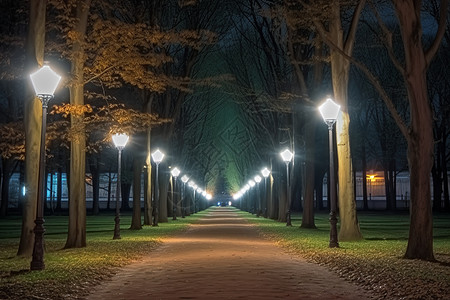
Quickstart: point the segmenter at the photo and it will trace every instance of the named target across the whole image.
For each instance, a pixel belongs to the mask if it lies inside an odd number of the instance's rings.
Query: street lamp
[[[153,214],[153,221],[152,226],[158,226],[159,210],[159,180],[158,176],[159,170],[159,165],[162,160],[163,160],[164,156],[164,154],[158,149],[153,153],[151,155],[156,165],[155,184],[155,195],[153,209],[154,209]]]
[[[121,194],[121,153],[123,149],[126,145],[128,141],[129,137],[127,134],[119,134],[117,133],[112,136],[112,139],[118,151],[118,172],[117,177],[116,200],[115,221],[114,234],[113,239],[119,239],[121,238],[120,233],[120,212],[119,201]]]
[[[290,187],[289,172],[289,164],[293,157],[293,153],[287,149],[284,150],[284,151],[280,153],[281,156],[286,165],[286,189],[287,195],[286,193],[287,198],[287,202],[286,221],[286,226],[291,226],[291,214],[290,210],[291,204],[291,195],[289,185]]]
[[[337,205],[336,200],[336,190],[334,174],[334,165],[333,142],[333,127],[335,123],[338,116],[340,110],[340,106],[331,99],[329,98],[318,108],[321,114],[325,123],[327,124],[329,133],[329,150],[330,164],[329,177],[330,193],[329,197],[330,201],[330,237],[329,248],[339,247],[338,239],[337,234],[337,220],[336,209]]]
[[[177,206],[177,201],[175,201],[176,197],[175,198],[176,192],[176,184],[177,178],[180,173],[180,170],[176,167],[170,171],[173,177],[173,191],[174,191],[172,195],[173,205],[173,220],[176,220]]]
[[[30,270],[43,270],[45,267],[43,256],[44,256],[44,249],[43,240],[45,231],[44,226],[45,221],[43,217],[43,202],[45,195],[45,184],[44,180],[45,174],[45,141],[46,133],[47,111],[49,101],[53,98],[56,89],[60,81],[61,77],[48,66],[45,65],[30,76],[36,96],[41,100],[42,106],[42,121],[40,145],[39,162],[38,184],[36,208],[36,214],[34,232],[35,237],[31,264],[30,265]]]
[[[267,210],[268,210],[267,206],[268,202],[267,189],[267,179],[270,174],[270,172],[265,166],[265,168],[261,170],[261,174],[263,175],[264,179],[264,186],[265,204],[264,213],[264,217],[267,218]]]
[[[185,214],[186,214],[184,205],[185,189],[185,184],[188,182],[189,178],[187,175],[183,175],[181,179],[183,183],[183,186],[181,198],[181,204],[182,212],[181,210],[182,216],[182,218],[185,218]]]
[[[262,212],[261,207],[262,206],[261,203],[260,191],[260,187],[259,185],[262,179],[259,175],[257,175],[254,177],[254,181],[256,182],[257,189],[256,187],[257,199],[258,206],[257,213],[257,217],[259,217],[260,216]]]

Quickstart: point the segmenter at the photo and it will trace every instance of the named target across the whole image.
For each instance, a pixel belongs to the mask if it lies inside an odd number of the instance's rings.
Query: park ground
[[[202,299],[220,291],[223,299],[235,299],[248,293],[255,296],[261,291],[269,299],[279,298],[308,299],[326,299],[323,292],[346,299],[447,299],[450,292],[450,216],[443,214],[434,216],[434,226],[436,263],[402,259],[408,232],[408,216],[404,214],[364,213],[359,216],[365,241],[341,243],[340,249],[328,249],[329,227],[326,214],[317,214],[316,219],[317,230],[299,228],[300,220],[294,217],[292,227],[230,208],[212,208],[187,218],[160,224],[158,228],[145,226],[143,230],[133,231],[127,229],[130,223],[129,216],[124,216],[122,222],[122,240],[112,240],[113,216],[88,217],[88,244],[87,248],[63,250],[67,217],[46,217],[46,270],[29,272],[29,259],[15,257],[20,231],[20,217],[9,217],[0,221],[0,299],[84,299],[90,294],[91,299],[114,290],[114,282],[123,282],[122,278],[135,270],[155,286],[149,290],[162,292],[154,299]],[[230,241],[219,245],[232,245],[232,239],[243,247],[229,249],[221,254],[198,228],[211,228],[215,241]],[[174,287],[177,276],[184,280],[178,292]],[[184,252],[190,244],[197,244],[197,251]],[[283,258],[285,262],[277,263],[269,257]],[[193,259],[177,259],[175,255],[184,255]],[[221,277],[219,270],[225,270],[227,280]],[[187,239],[200,233],[193,243]],[[274,284],[265,283],[261,289],[264,277]],[[232,232],[240,236],[241,240],[232,237]],[[346,290],[345,295],[340,294],[341,288]],[[159,267],[154,265],[155,261],[162,263]],[[198,258],[205,260],[199,264]],[[234,273],[240,276],[227,276]],[[209,274],[208,278],[201,277]]]

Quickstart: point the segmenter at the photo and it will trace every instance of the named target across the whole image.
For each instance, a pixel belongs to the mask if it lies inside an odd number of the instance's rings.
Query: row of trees
[[[433,174],[435,208],[439,208],[442,193],[448,209],[447,157],[448,153],[448,82],[444,66],[448,60],[449,30],[447,21],[448,1],[337,1],[268,0],[228,1],[109,1],[95,0],[45,1],[6,2],[2,24],[2,104],[5,108],[1,126],[2,172],[2,211],[7,208],[7,190],[9,177],[18,161],[25,159],[24,179],[28,193],[24,201],[23,228],[19,255],[30,255],[35,206],[40,124],[40,107],[37,98],[32,101],[25,74],[43,63],[44,55],[65,79],[64,88],[56,96],[65,102],[54,107],[48,134],[49,166],[68,173],[69,187],[69,230],[66,247],[83,247],[85,243],[85,189],[86,165],[92,177],[95,198],[99,175],[103,171],[111,132],[124,131],[133,136],[124,167],[131,175],[133,191],[133,228],[140,229],[140,177],[144,170],[144,224],[151,224],[152,174],[150,152],[155,145],[165,150],[169,158],[165,167],[175,163],[192,174],[202,185],[216,194],[236,192],[244,181],[263,165],[272,167],[274,198],[280,208],[269,216],[284,223],[286,202],[284,168],[275,158],[279,148],[291,147],[297,155],[291,170],[293,203],[298,206],[303,197],[302,227],[314,228],[314,208],[321,205],[322,180],[327,168],[326,129],[316,111],[319,103],[330,93],[343,109],[336,130],[339,192],[340,240],[357,240],[362,238],[356,214],[353,164],[364,171],[381,166],[385,172],[387,201],[395,209],[395,173],[408,166],[411,178],[411,228],[406,258],[433,259],[430,175]],[[162,201],[168,201],[169,177],[163,174],[160,188]],[[160,222],[167,221],[167,213],[160,213]],[[423,31],[424,20],[430,25]],[[18,20],[30,20],[25,25]]]

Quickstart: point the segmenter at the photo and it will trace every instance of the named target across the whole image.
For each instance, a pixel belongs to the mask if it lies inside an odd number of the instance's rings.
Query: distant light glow
[[[179,176],[180,172],[180,171],[176,166],[175,168],[171,170],[171,172],[172,176],[177,177]]]
[[[183,183],[184,183],[188,182],[189,178],[186,174],[184,175],[183,175],[181,179]]]
[[[261,175],[262,173],[263,177],[267,178],[270,174],[270,172],[265,166],[265,168],[261,170]]]

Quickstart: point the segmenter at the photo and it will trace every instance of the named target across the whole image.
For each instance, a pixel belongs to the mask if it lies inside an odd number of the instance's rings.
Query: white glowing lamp
[[[171,173],[173,177],[178,177],[180,173],[180,171],[176,166],[175,168],[171,170]]]
[[[158,164],[163,160],[164,156],[164,154],[158,149],[150,155],[152,156],[152,157],[155,163]]]
[[[62,78],[47,65],[45,65],[37,71],[30,75],[33,87],[37,96],[40,97],[52,97],[61,79]]]
[[[182,182],[185,184],[187,181],[188,183],[189,177],[187,175],[183,175],[181,178]]]
[[[319,110],[321,114],[323,119],[328,126],[332,125],[335,123],[339,113],[340,109],[340,105],[339,105],[330,98],[328,98],[319,108]]]
[[[293,154],[289,149],[285,149],[284,151],[280,153],[280,154],[282,158],[285,163],[289,163],[292,159],[293,158]]]
[[[257,175],[254,177],[254,181],[257,183],[260,183],[262,179],[259,175]]]
[[[270,174],[270,171],[266,168],[265,168],[261,170],[261,175],[262,173],[263,177],[267,178]]]
[[[250,180],[249,179],[248,184],[251,186],[249,187],[254,187],[256,183],[254,182],[256,181]]]
[[[129,137],[127,134],[121,133],[122,134],[117,133],[113,135],[112,134],[112,139],[114,143],[114,144],[118,150],[122,150],[126,145],[129,139]]]

